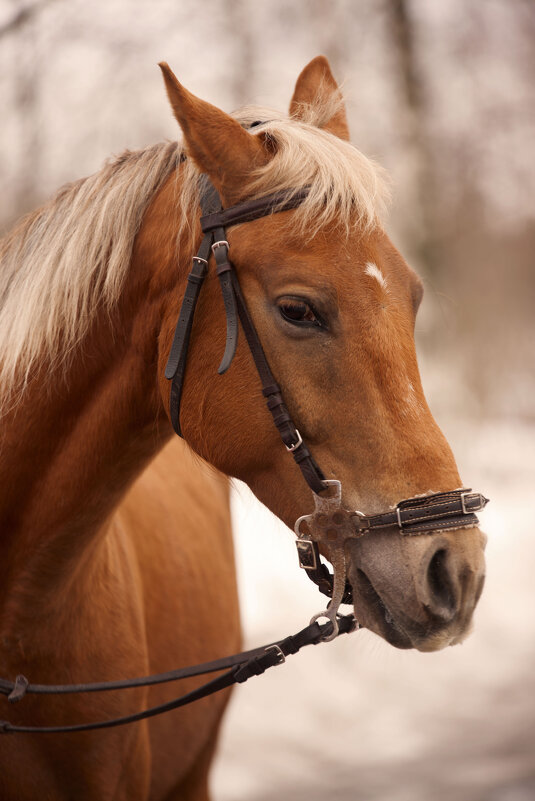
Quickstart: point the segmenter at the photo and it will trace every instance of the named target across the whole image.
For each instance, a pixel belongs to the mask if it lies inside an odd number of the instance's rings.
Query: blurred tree
[[[35,14],[56,0],[38,0],[38,2],[23,6],[15,10],[10,18],[0,26],[0,38],[16,31],[23,27],[28,21],[32,20]]]
[[[39,121],[40,85],[42,65],[38,65],[35,55],[36,47],[38,14],[56,0],[40,0],[15,9],[10,19],[0,27],[0,38],[16,36],[18,53],[17,68],[14,79],[13,94],[18,124],[18,146],[23,156],[21,160],[22,167],[19,171],[10,206],[10,214],[13,219],[37,203],[39,196],[37,188],[39,180],[39,168],[41,156],[40,128]]]
[[[225,0],[225,16],[229,30],[229,34],[233,41],[232,52],[231,98],[235,108],[253,102],[255,94],[255,70],[256,58],[254,38],[251,21],[251,4],[245,0]]]
[[[440,213],[436,213],[439,203],[436,190],[436,180],[433,162],[433,153],[428,126],[429,106],[427,96],[427,86],[420,64],[417,38],[410,0],[385,0],[385,9],[399,94],[399,115],[402,149],[411,166],[410,174],[411,186],[407,187],[411,202],[411,214],[405,219],[406,236],[410,243],[412,251],[420,266],[430,273],[435,273],[439,267],[437,245]]]

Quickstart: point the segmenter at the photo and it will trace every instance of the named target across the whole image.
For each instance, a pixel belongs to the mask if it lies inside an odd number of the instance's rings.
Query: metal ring
[[[339,632],[339,627],[337,617],[337,612],[329,611],[328,609],[318,613],[312,617],[310,621],[310,625],[316,622],[321,618],[325,618],[332,623],[333,629],[332,634],[321,636],[321,641],[328,642],[334,640],[338,636]]]

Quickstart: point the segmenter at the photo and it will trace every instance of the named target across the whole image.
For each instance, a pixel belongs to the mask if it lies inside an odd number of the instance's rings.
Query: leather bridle
[[[28,693],[56,695],[110,691],[153,685],[216,672],[221,674],[189,693],[166,703],[130,715],[103,721],[62,726],[24,726],[0,720],[0,733],[65,733],[109,728],[145,719],[182,706],[248,679],[284,662],[287,655],[296,653],[304,646],[329,640],[360,627],[352,614],[343,616],[338,613],[340,603],[352,603],[352,592],[346,576],[345,546],[348,540],[371,534],[378,529],[395,528],[405,537],[445,530],[470,528],[479,524],[475,513],[487,504],[485,496],[466,489],[430,494],[400,501],[396,507],[380,514],[368,515],[345,509],[342,502],[340,481],[326,479],[307,447],[285,405],[281,391],[272,373],[241,291],[236,271],[228,257],[229,249],[225,227],[255,220],[268,215],[297,208],[309,194],[306,188],[289,193],[278,192],[256,200],[247,201],[222,210],[219,195],[206,176],[202,176],[200,201],[203,238],[190,272],[165,372],[171,382],[170,416],[175,432],[181,436],[180,405],[189,343],[197,300],[213,253],[225,306],[227,327],[225,350],[218,372],[223,374],[229,367],[236,351],[239,319],[259,375],[264,398],[287,451],[291,453],[313,494],[315,511],[298,519],[295,525],[300,565],[324,594],[331,598],[328,608],[313,617],[310,624],[295,635],[259,648],[203,664],[140,678],[76,685],[32,685],[24,675],[18,675],[15,681],[0,679],[0,691],[12,703],[20,702]],[[325,547],[335,570],[332,574],[320,560],[320,544]],[[322,624],[317,621],[323,617],[328,621]]]
[[[466,489],[429,494],[400,501],[394,509],[370,516],[343,508],[340,482],[326,479],[307,447],[284,402],[281,390],[272,373],[242,293],[236,271],[230,259],[226,228],[235,225],[250,222],[272,214],[297,208],[308,196],[307,188],[286,192],[279,192],[235,205],[223,210],[219,194],[206,175],[201,178],[200,195],[202,240],[190,272],[165,372],[166,378],[171,381],[170,402],[170,416],[175,432],[181,436],[180,407],[189,342],[197,300],[213,253],[220,283],[226,315],[226,345],[218,373],[225,373],[231,365],[237,346],[239,317],[261,382],[262,392],[276,427],[287,450],[293,457],[313,494],[315,505],[314,513],[299,518],[295,525],[299,563],[322,593],[331,598],[328,609],[312,618],[327,617],[333,624],[332,637],[336,636],[336,616],[341,603],[352,603],[352,590],[347,578],[345,547],[347,540],[360,537],[375,530],[394,527],[403,535],[412,536],[446,530],[474,527],[479,523],[475,513],[488,503],[484,496]],[[327,552],[335,570],[332,574],[320,560],[321,543]]]

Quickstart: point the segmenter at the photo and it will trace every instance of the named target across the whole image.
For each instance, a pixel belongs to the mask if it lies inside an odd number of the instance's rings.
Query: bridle
[[[452,529],[470,528],[478,524],[476,513],[489,502],[483,495],[464,489],[419,496],[400,501],[395,508],[372,516],[345,509],[342,502],[340,481],[326,479],[310,452],[289,413],[267,360],[241,291],[236,270],[230,260],[225,228],[298,207],[308,195],[308,189],[277,193],[222,209],[218,192],[206,176],[202,176],[200,193],[202,240],[190,272],[165,372],[171,382],[170,401],[170,418],[175,431],[181,437],[180,408],[189,343],[197,301],[213,253],[226,313],[226,346],[218,371],[221,375],[229,368],[236,351],[240,321],[260,379],[263,395],[283,443],[294,459],[313,494],[315,511],[301,517],[295,523],[299,564],[324,594],[331,598],[327,609],[314,616],[309,625],[295,635],[259,648],[199,665],[141,678],[76,685],[33,685],[21,674],[13,681],[0,678],[0,691],[14,704],[29,694],[60,694],[100,692],[153,685],[216,672],[220,675],[182,697],[131,715],[93,723],[62,726],[19,726],[0,720],[0,733],[64,733],[108,728],[145,719],[179,707],[246,680],[284,662],[288,655],[297,653],[304,646],[329,640],[360,627],[353,615],[339,615],[340,603],[352,603],[352,590],[347,578],[345,547],[348,540],[371,534],[376,530],[394,527],[405,537]],[[325,546],[333,567],[333,574],[320,560],[320,545]],[[327,618],[327,623],[319,624],[319,618]]]
[[[312,618],[312,622],[324,617],[331,621],[333,628],[329,640],[337,635],[337,616],[340,603],[352,604],[352,590],[347,578],[345,546],[349,539],[359,538],[373,530],[396,527],[401,535],[412,536],[450,529],[470,528],[479,524],[475,512],[481,510],[488,501],[483,495],[464,489],[418,496],[400,501],[394,509],[370,516],[343,508],[340,481],[327,480],[308,449],[284,402],[281,390],[272,373],[242,293],[236,271],[230,259],[226,228],[235,225],[250,222],[272,214],[297,208],[308,196],[308,188],[287,192],[279,192],[235,205],[223,210],[219,194],[206,175],[201,176],[200,196],[202,240],[190,272],[165,372],[165,377],[171,381],[170,402],[170,418],[175,431],[181,437],[180,408],[189,343],[197,301],[213,253],[226,313],[226,346],[218,371],[222,375],[231,365],[237,346],[239,318],[261,382],[262,394],[286,449],[293,457],[313,494],[315,509],[313,513],[299,518],[294,525],[300,565],[322,593],[331,598],[328,608]],[[320,560],[320,544],[325,546],[334,569],[332,574]]]

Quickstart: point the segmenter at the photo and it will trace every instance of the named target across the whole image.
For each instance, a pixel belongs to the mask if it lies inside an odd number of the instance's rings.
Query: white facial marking
[[[380,270],[375,263],[371,262],[367,262],[365,272],[368,275],[376,279],[384,290],[387,290],[387,283],[385,278]]]

